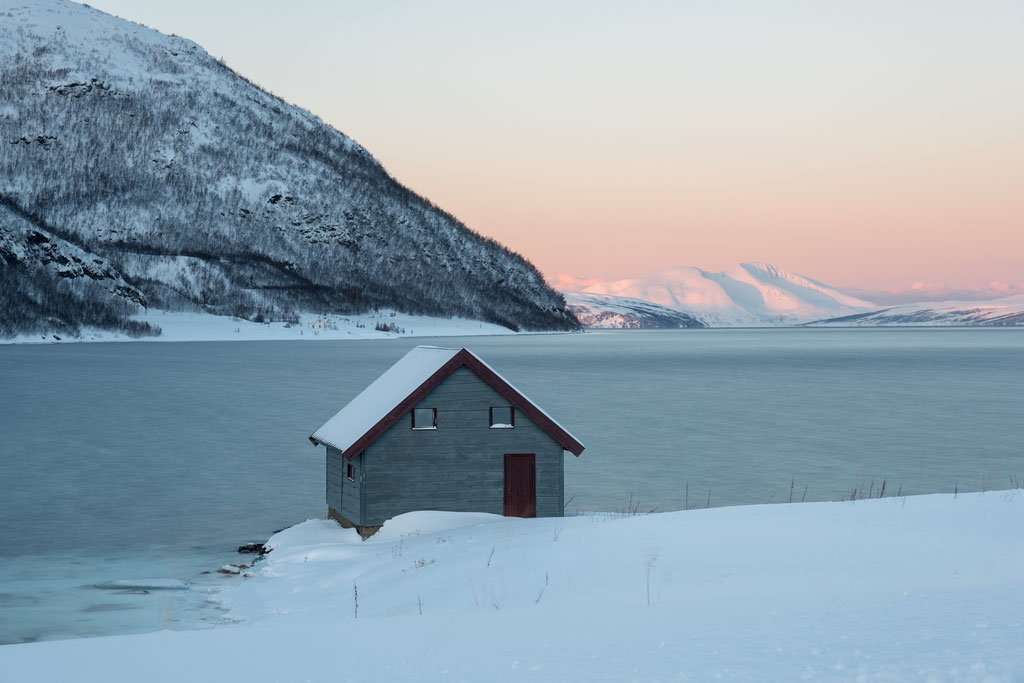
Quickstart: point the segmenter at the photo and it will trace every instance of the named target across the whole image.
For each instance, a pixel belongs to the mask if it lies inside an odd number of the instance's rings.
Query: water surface
[[[566,457],[567,510],[642,510],[846,498],[854,492],[918,493],[1004,488],[1024,471],[1021,418],[1024,413],[1024,329],[736,329],[590,332],[586,334],[417,340],[314,342],[135,343],[0,347],[0,642],[203,626],[221,615],[203,600],[207,592],[238,578],[199,573],[248,558],[233,551],[242,542],[263,540],[276,529],[324,514],[324,453],[305,438],[417,342],[469,347],[572,431],[588,447],[580,458]],[[92,587],[106,580],[176,577],[194,583],[190,591],[121,594]]]

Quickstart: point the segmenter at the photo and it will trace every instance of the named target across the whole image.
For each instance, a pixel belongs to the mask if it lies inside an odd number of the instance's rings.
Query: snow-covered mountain
[[[701,328],[709,326],[692,315],[643,300],[629,297],[571,292],[563,292],[571,308],[585,328],[598,329],[654,329],[677,328]]]
[[[884,325],[905,326],[909,325],[922,326],[1024,326],[1024,293],[999,299],[984,301],[961,301],[929,302],[896,306],[864,313],[815,321],[808,324],[816,325],[859,326],[880,326]]]
[[[289,317],[300,311],[360,312],[379,307],[430,316],[460,316],[525,329],[574,329],[579,325],[560,297],[525,258],[466,228],[450,215],[396,182],[365,149],[315,116],[260,89],[186,39],[166,35],[67,0],[0,0],[0,337],[48,329],[74,333],[80,324],[124,329],[143,304],[167,310],[197,310],[256,319]]]
[[[647,315],[675,313],[690,317],[702,326],[754,326],[803,324],[810,321],[857,314],[877,310],[877,306],[811,279],[765,263],[741,263],[725,272],[709,272],[693,267],[674,267],[634,278],[603,282],[558,275],[551,283],[563,292],[571,308],[586,327],[681,326],[664,325],[619,324],[623,309],[636,309],[638,301],[646,304]]]

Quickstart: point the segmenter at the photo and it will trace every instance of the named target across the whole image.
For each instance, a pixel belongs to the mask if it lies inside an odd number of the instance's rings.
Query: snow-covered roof
[[[311,437],[314,441],[328,445],[344,452],[382,420],[407,397],[439,370],[461,350],[428,346],[417,346],[408,353],[358,395],[314,433]]]
[[[563,427],[480,359],[465,348],[446,348],[430,346],[416,346],[310,436],[312,443],[327,445],[337,449],[351,460],[405,414],[430,391],[462,366],[466,366],[507,399],[518,409],[548,433],[566,449],[578,456],[585,447]]]

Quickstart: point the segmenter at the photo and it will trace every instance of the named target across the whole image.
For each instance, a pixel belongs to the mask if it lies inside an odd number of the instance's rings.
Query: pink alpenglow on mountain
[[[574,311],[586,326],[635,326],[631,325],[591,325],[611,307],[631,306],[624,298],[645,302],[669,311],[687,315],[702,323],[694,326],[755,326],[800,324],[821,319],[852,315],[877,310],[877,306],[814,280],[765,263],[753,262],[740,264],[724,272],[710,272],[694,267],[675,267],[632,278],[605,282],[565,276],[558,276],[552,284],[563,292]]]

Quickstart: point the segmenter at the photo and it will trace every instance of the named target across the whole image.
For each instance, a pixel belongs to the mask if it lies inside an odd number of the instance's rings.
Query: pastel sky
[[[95,7],[194,40],[256,83],[315,113],[368,148],[398,180],[437,203],[477,230],[528,256],[545,274],[567,273],[596,278],[626,277],[677,264],[719,271],[745,259],[767,261],[836,286],[864,290],[1024,290],[1024,4],[1021,0],[921,1],[824,0],[627,2],[310,0],[300,3],[260,0],[90,0]]]

